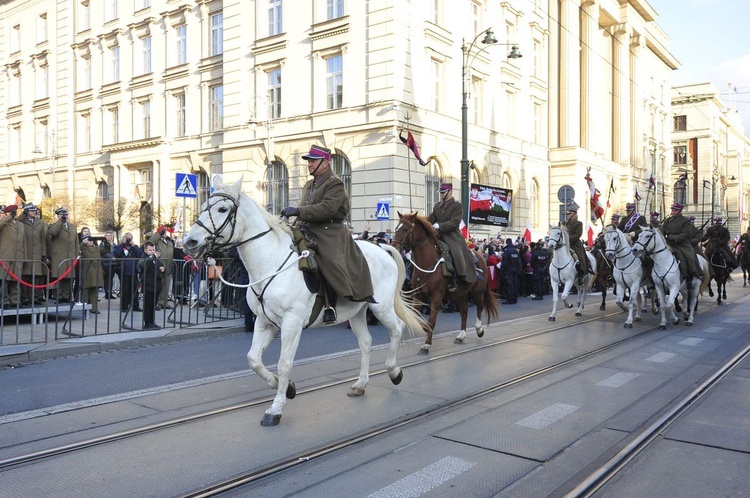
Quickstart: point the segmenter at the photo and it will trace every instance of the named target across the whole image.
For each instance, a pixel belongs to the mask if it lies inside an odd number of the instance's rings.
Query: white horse
[[[251,348],[247,355],[249,365],[277,394],[260,423],[265,426],[279,424],[286,398],[293,399],[296,394],[295,384],[289,379],[303,327],[322,325],[322,313],[311,317],[316,294],[308,290],[298,263],[302,256],[297,253],[289,226],[262,209],[252,200],[241,192],[241,180],[232,185],[225,185],[217,179],[214,192],[202,206],[198,219],[184,239],[185,249],[197,257],[207,255],[216,249],[236,247],[250,277],[247,293],[249,306],[257,316]],[[362,396],[369,379],[369,366],[372,339],[367,327],[366,312],[368,307],[390,333],[390,347],[385,364],[389,376],[394,385],[401,382],[403,373],[396,363],[397,353],[403,332],[407,329],[414,335],[424,335],[422,318],[410,305],[406,296],[401,291],[406,274],[401,254],[392,247],[360,241],[359,245],[369,266],[376,304],[356,302],[340,299],[337,308],[338,323],[349,321],[353,332],[357,338],[361,353],[360,374],[347,396]],[[263,365],[262,354],[272,341],[276,330],[281,330],[281,346],[277,377]]]
[[[572,287],[575,283],[577,290],[578,308],[574,316],[581,316],[585,300],[596,275],[587,274],[580,283],[577,278],[577,271],[574,260],[569,251],[569,239],[567,231],[560,227],[552,227],[549,233],[548,247],[554,252],[549,268],[553,300],[553,309],[548,321],[556,321],[559,283],[565,284],[561,296],[565,307],[572,308],[573,304],[566,301]],[[596,271],[596,262],[594,257],[591,253],[585,252],[593,271]]]
[[[644,270],[640,258],[636,257],[624,233],[617,228],[609,227],[604,231],[605,249],[605,256],[609,259],[614,259],[613,270],[613,276],[616,282],[616,305],[629,313],[623,328],[632,328],[633,320],[641,322],[641,303],[642,299],[640,291],[641,287],[644,283]],[[627,307],[624,304],[624,297],[626,288],[631,292]]]
[[[679,293],[683,293],[688,308],[684,312],[685,324],[691,327],[694,323],[694,315],[699,295],[703,293],[707,287],[710,275],[707,261],[701,255],[697,256],[699,265],[703,272],[703,281],[697,277],[692,278],[690,289],[688,289],[688,279],[681,279],[677,258],[672,252],[660,231],[650,228],[644,228],[633,246],[633,250],[636,255],[643,253],[651,255],[654,262],[652,277],[661,306],[661,321],[658,330],[665,330],[668,318],[672,324],[678,324],[679,320],[674,311],[676,297]]]

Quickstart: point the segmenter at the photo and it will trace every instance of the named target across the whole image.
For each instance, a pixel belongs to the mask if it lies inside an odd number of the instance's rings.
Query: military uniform
[[[629,235],[629,239],[632,241],[637,239],[642,229],[647,227],[648,223],[643,215],[636,212],[634,204],[627,204],[626,208],[628,213],[625,218],[621,219],[618,225],[618,229],[624,233]]]
[[[589,268],[589,261],[586,255],[586,251],[581,240],[583,233],[583,223],[577,219],[577,209],[574,211],[569,210],[568,214],[574,216],[570,216],[567,221],[562,223],[562,226],[566,227],[569,238],[570,249],[574,252],[579,263],[578,266],[579,278],[581,278],[591,271],[593,273],[591,268]]]
[[[32,211],[38,213],[38,209],[32,204],[24,205],[24,211],[18,221],[24,225],[26,248],[26,254],[22,272],[24,281],[32,285],[43,285],[47,283],[49,271],[48,266],[48,249],[47,242],[48,226],[38,215],[34,216],[28,215]],[[45,289],[41,288],[35,289],[25,285],[21,285],[21,304],[40,304],[44,301]]]
[[[471,283],[476,282],[475,260],[459,229],[462,218],[462,207],[461,203],[452,198],[435,204],[432,212],[428,217],[429,223],[438,224],[438,238],[448,245],[457,276],[466,282]]]
[[[665,219],[662,226],[662,232],[666,239],[670,247],[679,260],[683,275],[689,278],[697,276],[702,278],[703,274],[701,269],[698,264],[697,255],[690,242],[691,224],[689,220],[682,215],[682,207],[674,208],[680,205],[673,205],[673,209],[678,209],[678,212]]]
[[[736,259],[728,246],[728,243],[731,237],[729,230],[722,224],[722,218],[718,217],[715,220],[715,224],[707,229],[702,241],[710,243],[709,250],[713,248],[720,251],[728,265],[733,269],[738,266]]]
[[[4,207],[3,216],[0,220],[0,259],[5,266],[0,266],[0,280],[4,285],[2,306],[6,308],[17,306],[20,302],[20,292],[17,278],[21,278],[23,264],[26,254],[25,227],[21,222],[15,219],[16,205]],[[13,273],[16,277],[11,276],[9,272]]]
[[[159,254],[159,258],[166,270],[162,273],[162,285],[160,289],[157,301],[158,306],[164,309],[170,309],[171,307],[168,303],[169,292],[172,286],[172,276],[175,267],[174,256],[174,242],[166,233],[172,229],[163,226],[159,226],[154,234],[149,239],[150,242],[154,243],[156,250]]]
[[[370,271],[363,254],[357,244],[350,235],[348,227],[344,222],[350,210],[350,202],[343,182],[331,170],[307,182],[302,191],[298,218],[304,228],[312,234],[320,249],[315,254],[321,273],[337,295],[349,298],[354,301],[366,301],[373,293]]]
[[[79,252],[79,241],[76,225],[67,221],[68,212],[61,208],[54,212],[61,218],[48,227],[48,238],[49,256],[51,261],[50,276],[52,280],[59,279],[56,298],[58,302],[69,302],[71,298],[71,291],[72,271],[60,279],[68,270],[72,267]]]

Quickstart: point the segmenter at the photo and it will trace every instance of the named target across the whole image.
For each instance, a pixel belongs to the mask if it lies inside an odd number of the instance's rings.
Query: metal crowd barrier
[[[130,278],[123,259],[99,260],[104,263],[101,272],[105,285],[96,287],[96,306],[88,299],[84,276],[88,273],[94,260],[80,258],[60,262],[58,271],[75,262],[75,268],[68,275],[64,285],[70,285],[71,300],[57,299],[63,295],[60,287],[63,282],[56,282],[44,263],[44,276],[37,276],[25,283],[38,286],[37,293],[29,302],[22,300],[20,289],[24,284],[18,282],[16,277],[25,280],[13,270],[22,267],[23,260],[3,261],[0,267],[0,302],[2,306],[0,321],[0,346],[49,342],[71,337],[81,337],[143,330],[144,290],[146,283],[137,276]],[[173,270],[162,282],[168,286],[166,307],[155,309],[154,322],[158,328],[177,329],[208,323],[242,318],[246,289],[224,285],[203,262],[177,259],[173,261]],[[223,278],[229,282],[242,283],[243,269],[240,260],[225,258],[216,260],[222,269]],[[122,306],[129,293],[132,306]],[[19,289],[17,300],[14,289],[17,285]],[[99,313],[91,312],[95,307]]]

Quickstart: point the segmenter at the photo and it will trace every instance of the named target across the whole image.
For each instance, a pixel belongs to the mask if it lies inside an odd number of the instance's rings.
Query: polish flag
[[[468,240],[469,236],[468,229],[467,225],[465,224],[463,220],[461,220],[459,227],[461,233],[465,240]]]
[[[590,247],[594,245],[594,231],[593,227],[589,226],[587,234],[587,238],[588,246]]]

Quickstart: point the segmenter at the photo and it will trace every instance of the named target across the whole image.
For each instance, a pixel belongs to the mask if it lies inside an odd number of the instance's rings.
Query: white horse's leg
[[[634,305],[635,315],[633,318],[633,321],[640,322],[641,321],[642,303],[645,303],[645,299],[640,292],[640,288],[638,284],[634,284],[631,289],[631,296],[635,294],[636,298]]]
[[[617,284],[616,289],[616,305],[624,311],[628,312],[629,306],[624,305],[624,297],[626,289],[624,275],[618,271],[620,277],[616,279]],[[632,289],[631,291],[631,297],[632,295]],[[632,301],[632,297],[630,300]]]
[[[585,301],[588,295],[588,291],[589,287],[592,283],[593,275],[588,275],[584,278],[582,286],[577,288],[578,294],[578,308],[574,316],[581,316],[584,308]]]
[[[369,369],[372,338],[367,327],[366,318],[366,313],[367,307],[363,306],[349,321],[351,325],[351,329],[358,341],[361,356],[360,369],[360,373],[358,379],[351,387],[347,396],[352,397],[362,396],[369,381]]]
[[[399,318],[394,310],[393,306],[388,306],[384,301],[376,305],[372,304],[368,305],[383,326],[388,330],[390,338],[389,350],[385,364],[389,377],[395,386],[401,382],[403,375],[401,370],[397,364],[397,354],[403,334],[406,328],[406,324]]]
[[[477,318],[474,325],[475,329],[475,331],[478,337],[482,337],[484,333],[484,329],[482,325],[481,317],[477,317]]]
[[[247,355],[248,364],[253,371],[272,389],[276,389],[278,384],[278,378],[266,368],[262,360],[262,352],[267,349],[273,339],[275,331],[273,327],[265,318],[262,314],[257,316],[252,337],[251,347]]]
[[[301,335],[303,325],[302,320],[295,317],[289,317],[284,320],[281,325],[281,349],[279,359],[277,366],[278,374],[278,384],[276,388],[276,395],[270,408],[266,410],[265,414],[260,425],[269,426],[274,426],[279,424],[282,413],[283,406],[285,405],[287,398],[293,398],[296,394],[296,389],[294,385],[290,380],[291,371]]]
[[[571,278],[566,280],[562,291],[561,298],[565,307],[569,309],[573,307],[573,303],[568,303],[568,297],[573,284],[576,277],[574,276]]]
[[[551,278],[552,296],[552,311],[548,319],[550,321],[555,321],[556,319],[558,299],[559,299],[558,293],[559,291],[559,282],[555,281],[555,279]]]

